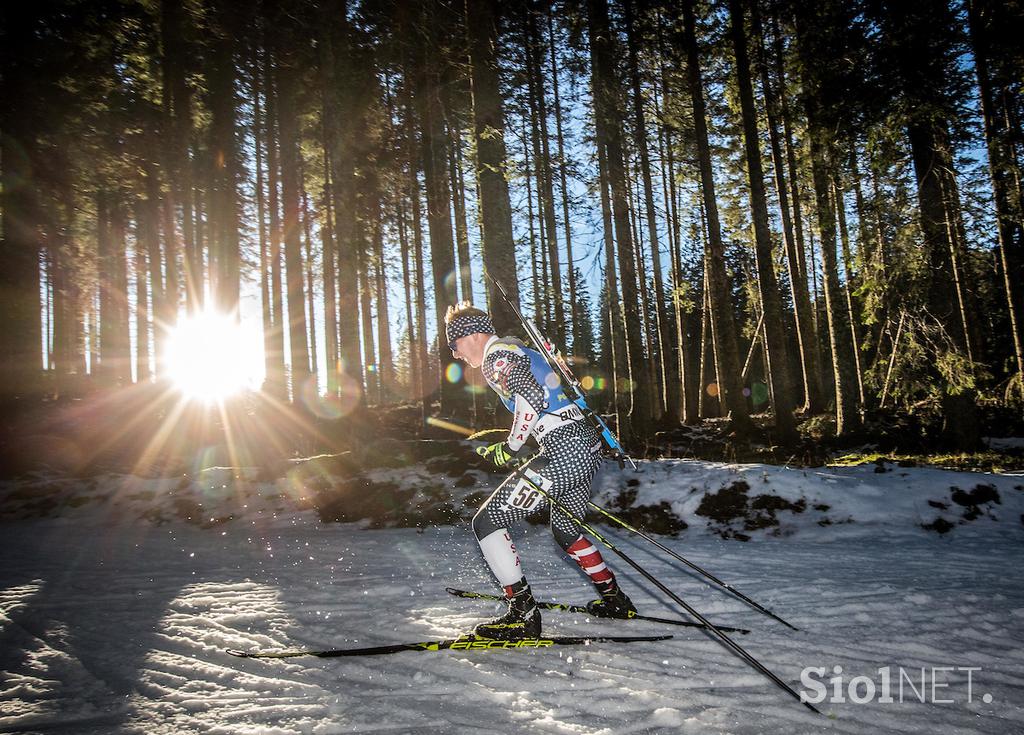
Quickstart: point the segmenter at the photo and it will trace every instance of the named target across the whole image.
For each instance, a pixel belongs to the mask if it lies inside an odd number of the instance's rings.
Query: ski
[[[654,617],[631,613],[628,619],[642,621],[696,628],[707,628],[702,623],[692,622],[683,620]],[[457,597],[495,601],[502,601],[506,599],[500,595],[462,590],[448,586],[445,591]],[[584,614],[593,616],[585,606],[537,601],[537,606],[542,609]],[[748,629],[720,626],[716,626],[718,630],[735,633],[746,634],[750,633]],[[615,620],[615,618],[599,618],[603,620]]]
[[[243,658],[271,658],[276,659],[309,656],[324,658],[382,655],[411,651],[419,652],[453,650],[473,651],[490,650],[514,650],[548,648],[553,646],[584,645],[607,642],[618,643],[661,641],[671,639],[672,635],[656,636],[560,636],[506,640],[487,639],[471,635],[456,638],[407,643],[401,643],[370,647],[326,650],[260,651],[247,652],[235,649],[226,649],[228,654]]]

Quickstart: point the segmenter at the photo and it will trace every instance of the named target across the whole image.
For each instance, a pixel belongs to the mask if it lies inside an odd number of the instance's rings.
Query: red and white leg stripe
[[[582,535],[565,550],[571,556],[595,584],[606,583],[613,580],[614,576],[605,563],[599,550],[586,537]]]

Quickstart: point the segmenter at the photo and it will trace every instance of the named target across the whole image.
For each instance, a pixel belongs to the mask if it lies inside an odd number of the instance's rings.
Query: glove
[[[478,454],[487,459],[497,467],[502,468],[517,456],[510,448],[506,442],[503,441],[483,447],[479,447],[475,450]]]

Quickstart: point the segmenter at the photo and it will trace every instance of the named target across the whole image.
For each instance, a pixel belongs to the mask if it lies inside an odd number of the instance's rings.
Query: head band
[[[454,349],[454,342],[463,337],[476,333],[495,334],[493,324],[487,315],[473,315],[457,316],[446,325],[446,335],[450,349]]]

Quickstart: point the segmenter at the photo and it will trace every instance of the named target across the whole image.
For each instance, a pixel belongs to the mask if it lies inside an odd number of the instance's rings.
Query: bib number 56
[[[520,479],[514,488],[507,501],[510,506],[517,509],[528,511],[533,510],[544,498],[543,494],[538,490],[534,484],[525,479]]]

